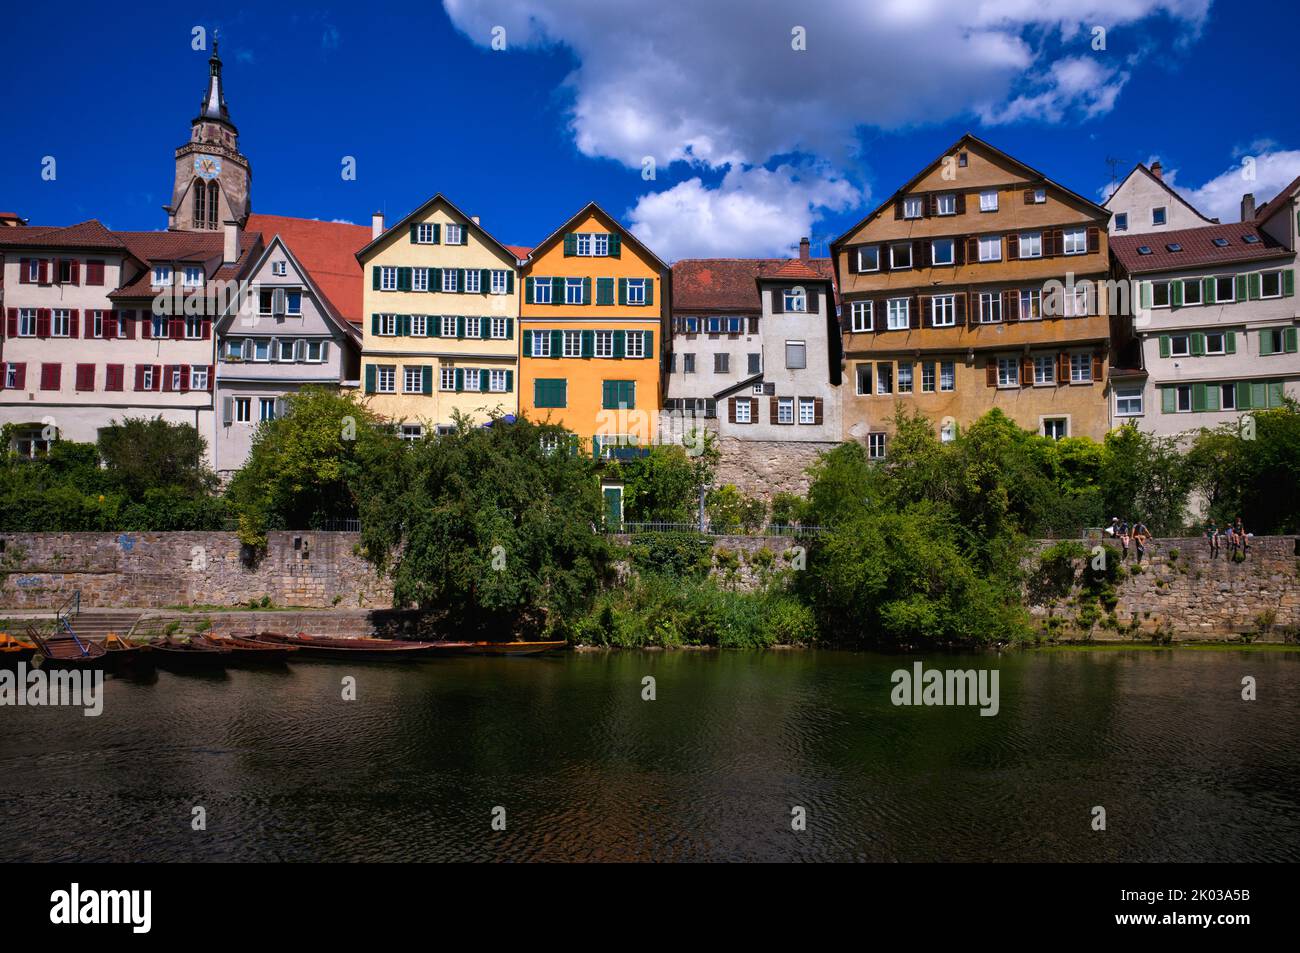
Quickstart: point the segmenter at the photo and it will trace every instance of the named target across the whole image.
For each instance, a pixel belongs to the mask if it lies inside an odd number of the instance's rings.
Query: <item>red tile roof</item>
[[[363,272],[355,254],[371,242],[371,227],[275,215],[251,214],[248,220],[248,230],[261,232],[265,245],[278,233],[300,264],[309,271],[312,279],[334,307],[347,321],[360,324],[363,316]]]
[[[532,251],[532,247],[512,245],[504,245],[504,247],[519,259],[526,259]]]
[[[758,312],[761,308],[756,280],[760,278],[810,280],[832,280],[832,261],[828,258],[811,258],[806,264],[798,259],[681,259],[672,266],[673,296],[673,310],[678,311],[737,311]]]
[[[1252,223],[1241,222],[1197,227],[1155,234],[1117,235],[1110,236],[1110,249],[1122,267],[1131,274],[1183,270],[1207,266],[1233,264],[1293,256],[1291,252]],[[1173,252],[1167,248],[1171,244],[1181,245],[1183,251]],[[1215,238],[1226,239],[1228,243],[1221,247],[1214,243]],[[1144,246],[1151,250],[1151,254],[1141,254],[1138,249]],[[1254,236],[1258,241],[1246,242],[1246,236]]]
[[[180,262],[205,263],[218,262],[217,267],[206,276],[207,280],[232,280],[238,278],[247,265],[251,254],[261,247],[262,241],[259,233],[246,230],[240,234],[240,258],[234,263],[220,263],[224,249],[224,236],[222,232],[122,232],[112,233],[120,237],[133,256],[146,264]],[[151,270],[147,268],[136,280],[110,293],[109,297],[115,299],[138,298],[153,298],[158,290],[153,287]]]
[[[66,227],[30,226],[0,229],[0,244],[12,246],[83,248],[126,250],[124,243],[98,221],[94,219]]]

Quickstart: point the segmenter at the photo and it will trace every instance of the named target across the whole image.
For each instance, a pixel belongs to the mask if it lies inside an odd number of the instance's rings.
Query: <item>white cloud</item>
[[[1198,188],[1187,188],[1173,184],[1171,173],[1165,173],[1164,179],[1180,194],[1205,215],[1226,222],[1240,221],[1240,202],[1244,193],[1254,193],[1257,208],[1272,198],[1300,174],[1300,150],[1278,150],[1255,155],[1242,155],[1237,163]]]
[[[698,176],[682,182],[667,190],[642,196],[630,213],[629,226],[639,239],[670,263],[684,257],[787,256],[801,237],[811,236],[817,209],[843,210],[854,206],[864,198],[851,184],[823,167],[782,165],[775,169],[731,167],[717,188],[708,188]]]

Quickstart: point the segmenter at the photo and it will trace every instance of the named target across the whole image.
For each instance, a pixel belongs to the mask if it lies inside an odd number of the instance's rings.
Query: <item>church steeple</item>
[[[212,54],[209,60],[210,74],[206,92],[202,101],[198,118],[229,122],[229,113],[224,96],[221,74],[222,64],[218,50],[219,41],[214,37]]]

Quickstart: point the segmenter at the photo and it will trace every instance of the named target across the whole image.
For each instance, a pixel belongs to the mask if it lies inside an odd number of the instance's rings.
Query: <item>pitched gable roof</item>
[[[1300,177],[1297,177],[1279,193],[1257,210],[1255,218],[1256,222],[1265,222],[1279,211],[1300,189]]]
[[[248,270],[250,276],[257,273],[268,261],[278,247],[292,263],[295,270],[304,280],[315,297],[320,303],[325,317],[340,330],[359,342],[361,338],[360,321],[354,322],[346,319],[333,302],[323,291],[310,269],[302,259],[298,257],[283,235],[277,233],[266,245],[262,252]],[[222,317],[223,324],[228,326],[235,316],[229,310]],[[360,285],[361,273],[358,265],[355,284]],[[231,307],[235,307],[237,303],[233,302]]]
[[[756,312],[762,309],[757,282],[761,280],[833,280],[832,261],[828,258],[811,258],[805,263],[798,259],[683,259],[673,264],[673,311],[722,312],[733,311]]]
[[[1206,216],[1193,206],[1189,201],[1174,190],[1161,177],[1156,175],[1144,163],[1138,163],[1125,177],[1111,194],[1102,207],[1109,210],[1110,203],[1133,175],[1140,173],[1150,180],[1158,185],[1171,197],[1207,224],[1218,224],[1217,221]]]
[[[608,213],[595,202],[591,201],[533,248],[529,256],[530,259],[534,258],[557,241],[573,226],[588,215],[594,214],[605,221],[605,225],[617,229],[622,237],[628,240],[663,271],[668,271],[669,267],[652,251],[633,234],[616,218]]]
[[[439,192],[357,251],[355,255],[359,263],[363,263],[373,249],[396,234],[400,234],[408,230],[409,226],[439,202],[443,203],[469,228],[483,239],[510,255],[518,258],[511,249],[500,242],[470,216],[465,213],[449,199]]]
[[[1108,245],[1116,259],[1129,274],[1187,270],[1207,266],[1257,261],[1292,257],[1294,253],[1257,227],[1254,222],[1217,224],[1154,234],[1112,235]],[[1183,250],[1174,252],[1167,249],[1170,244],[1179,244]],[[1150,254],[1143,254],[1138,250],[1143,247],[1150,248]],[[1227,245],[1215,245],[1215,239],[1225,240]],[[1248,242],[1246,236],[1252,236],[1258,241]]]
[[[0,231],[0,245],[31,247],[98,249],[117,251],[127,251],[126,246],[116,233],[111,232],[97,220],[92,219],[74,225],[63,227],[36,226],[6,228]]]
[[[356,254],[371,241],[371,228],[366,226],[292,217],[254,213],[249,216],[249,228],[267,235],[280,237],[292,251],[292,256],[308,272],[320,293],[347,322],[360,323],[363,317],[363,272]]]
[[[262,240],[259,232],[241,231],[238,258],[234,263],[223,263],[224,235],[220,232],[153,231],[149,232],[118,232],[114,234],[121,239],[133,257],[147,265],[173,263],[177,262],[199,264],[205,266],[205,277],[208,281],[237,279],[247,270],[252,256],[261,248]],[[110,299],[153,298],[158,290],[153,287],[151,270],[147,266],[143,273],[132,282],[110,293]]]

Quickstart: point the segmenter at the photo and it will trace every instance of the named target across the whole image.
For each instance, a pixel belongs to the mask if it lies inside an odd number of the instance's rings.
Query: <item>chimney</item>
[[[472,221],[475,225],[480,225],[480,217],[477,215],[474,215],[470,217]]]
[[[1241,221],[1244,223],[1251,222],[1255,219],[1256,213],[1255,198],[1253,193],[1245,193],[1241,200]]]
[[[228,264],[234,263],[239,260],[241,230],[237,221],[224,221],[223,263]]]
[[[799,257],[802,262],[807,263],[810,258],[810,241],[808,237],[804,237],[800,239],[799,248]]]
[[[1162,174],[1163,168],[1161,162],[1157,160],[1150,165],[1150,170],[1154,177],[1162,180]]]
[[[382,211],[377,211],[372,214],[372,240],[377,238],[384,232],[384,216]]]

